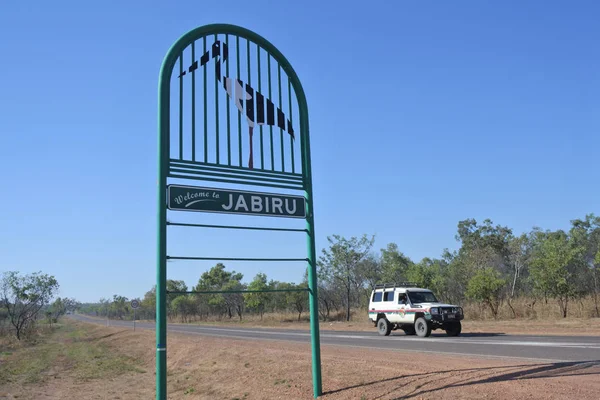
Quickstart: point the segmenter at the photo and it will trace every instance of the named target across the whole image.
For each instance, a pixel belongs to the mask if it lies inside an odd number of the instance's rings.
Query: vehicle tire
[[[431,327],[424,317],[420,317],[415,320],[414,326],[416,333],[419,337],[429,337],[431,333]]]
[[[377,322],[377,326],[379,334],[384,336],[388,336],[390,333],[392,329],[391,325],[387,319],[385,318],[380,318]]]
[[[459,336],[461,332],[462,328],[461,321],[456,321],[458,322],[448,323],[445,329],[448,336]]]

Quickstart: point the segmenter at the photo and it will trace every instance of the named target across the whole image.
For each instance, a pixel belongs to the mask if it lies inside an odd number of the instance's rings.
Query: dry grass
[[[5,391],[16,393],[19,398],[37,398],[28,396],[30,391],[38,387],[52,388],[56,382],[66,381],[72,384],[82,384],[89,381],[108,380],[130,373],[137,374],[146,372],[137,359],[114,350],[107,343],[107,339],[116,334],[94,325],[84,325],[66,321],[66,323],[56,325],[51,329],[45,328],[34,342],[26,342],[4,341],[0,357],[0,396]]]
[[[552,320],[563,319],[559,306],[556,300],[552,299],[539,299],[535,300],[531,298],[519,298],[512,301],[511,303],[515,311],[514,315],[507,301],[502,302],[497,316],[499,320],[522,319]],[[593,298],[590,296],[576,300],[570,300],[568,306],[568,318],[582,319],[598,317]],[[472,303],[464,305],[465,315],[468,319],[479,320],[493,320],[494,317],[489,308],[481,304]]]
[[[404,357],[408,353],[326,346],[322,346],[323,396],[324,400],[359,399],[545,399],[597,399],[600,392],[600,367],[592,363],[529,363],[416,354]],[[169,334],[168,351],[168,399],[312,399],[310,348],[308,344],[213,338],[196,335]],[[33,383],[4,383],[0,389],[0,399],[154,399],[154,335],[152,331],[124,329],[69,322],[78,334],[63,343],[63,354],[67,354],[81,343],[88,343],[91,348],[102,346],[109,360],[135,360],[134,369],[107,372],[105,367],[97,364],[91,377],[81,380],[79,363],[66,363],[55,357],[49,368],[55,371],[51,379],[46,378]],[[85,358],[94,359],[94,349]],[[138,367],[149,372],[140,374]],[[74,350],[78,355],[83,350]]]

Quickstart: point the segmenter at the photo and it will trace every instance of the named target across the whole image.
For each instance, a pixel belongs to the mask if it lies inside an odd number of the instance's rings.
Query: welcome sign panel
[[[294,218],[306,218],[305,198],[301,196],[294,196],[261,192],[245,191],[178,185],[168,185],[168,209],[178,211],[188,211],[237,214]]]

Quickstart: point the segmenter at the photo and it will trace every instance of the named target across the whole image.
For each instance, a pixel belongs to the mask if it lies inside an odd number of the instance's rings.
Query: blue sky
[[[326,236],[376,234],[376,250],[393,241],[414,260],[439,256],[444,248],[456,249],[454,236],[459,219],[487,217],[520,233],[537,226],[550,229],[568,228],[571,219],[600,211],[598,152],[600,145],[600,27],[597,22],[600,6],[595,1],[409,2],[308,1],[294,2],[105,1],[101,2],[34,2],[4,2],[0,7],[0,131],[3,139],[0,154],[3,188],[0,200],[0,270],[41,271],[55,275],[61,285],[61,294],[90,302],[119,293],[128,297],[142,296],[155,282],[156,190],[156,116],[158,71],[165,53],[178,37],[197,26],[218,22],[242,25],[267,38],[287,56],[303,83],[309,102],[318,250],[326,244]],[[190,255],[304,256],[305,238],[195,231],[170,235],[173,251]],[[299,282],[304,269],[302,264],[276,265],[225,263],[250,279],[260,270],[275,279]],[[191,286],[212,263],[169,263],[169,279],[183,279]],[[245,223],[245,219],[220,217],[219,222]]]

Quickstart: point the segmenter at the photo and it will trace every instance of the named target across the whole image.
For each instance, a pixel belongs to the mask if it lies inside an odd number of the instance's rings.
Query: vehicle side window
[[[388,291],[384,293],[384,301],[393,301],[394,296],[394,292],[392,291]]]
[[[373,302],[381,302],[382,300],[382,292],[375,292],[373,295]]]
[[[405,293],[400,293],[402,294],[399,294],[398,304],[403,304],[407,302],[407,297]]]

